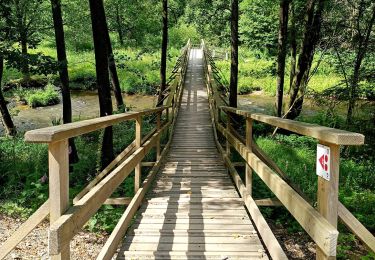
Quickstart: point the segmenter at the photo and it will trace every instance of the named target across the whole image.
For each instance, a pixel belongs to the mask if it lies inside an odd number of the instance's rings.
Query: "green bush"
[[[60,101],[59,97],[59,93],[55,90],[55,88],[52,84],[48,84],[44,90],[36,90],[29,92],[31,93],[26,94],[26,101],[29,106],[33,108],[46,106],[58,104]]]

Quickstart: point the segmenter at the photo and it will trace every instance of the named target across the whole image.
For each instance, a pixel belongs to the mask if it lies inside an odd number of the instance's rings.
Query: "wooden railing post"
[[[246,146],[251,152],[252,148],[252,134],[253,130],[252,127],[253,121],[250,117],[246,118]],[[247,193],[251,196],[252,194],[252,170],[250,166],[246,163],[246,170],[245,181]]]
[[[330,171],[330,180],[328,181],[318,175],[318,181],[317,204],[318,210],[322,216],[326,218],[330,224],[337,228],[338,210],[338,200],[339,178],[339,170],[340,150],[340,146],[335,144],[326,143],[322,143],[330,148],[330,163],[329,167]],[[317,248],[316,253],[316,259],[336,259],[336,257],[330,257],[326,256],[320,248]]]
[[[160,140],[161,139],[160,136],[157,138],[156,147],[156,160],[159,161],[161,157]],[[161,128],[161,113],[163,112],[159,112],[158,114],[157,112],[157,119],[156,124],[157,130],[158,132]]]
[[[141,147],[142,133],[142,120],[141,116],[138,116],[136,119],[136,132],[135,130],[136,138],[136,149],[138,149]],[[137,164],[137,165],[135,168],[135,180],[134,184],[135,192],[136,193],[140,187],[141,181],[141,162]]]
[[[226,155],[230,161],[231,152],[230,143],[226,137]],[[226,128],[229,133],[231,132],[231,122],[230,113],[227,113],[227,121]]]
[[[49,189],[50,211],[50,223],[51,225],[60,218],[61,215],[68,209],[69,205],[69,168],[68,145],[68,139],[60,141],[49,143],[48,161],[49,159]],[[62,248],[61,253],[57,255],[50,255],[50,259],[57,260],[65,260],[70,258],[70,246],[69,244],[64,248]],[[59,245],[51,245],[50,243],[49,247],[59,247]]]

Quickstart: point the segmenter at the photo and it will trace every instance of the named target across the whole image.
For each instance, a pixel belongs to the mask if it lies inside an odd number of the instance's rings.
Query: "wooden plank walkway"
[[[264,248],[244,206],[229,176],[215,144],[208,103],[208,99],[203,77],[203,52],[199,49],[192,49],[190,58],[181,105],[178,117],[169,155],[164,166],[159,173],[153,187],[150,191],[133,224],[128,231],[117,259],[251,259],[268,258]]]

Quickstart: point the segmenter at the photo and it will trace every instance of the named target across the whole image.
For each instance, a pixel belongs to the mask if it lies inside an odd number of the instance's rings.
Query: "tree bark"
[[[326,0],[309,0],[307,8],[305,28],[301,51],[300,55],[299,55],[296,73],[293,79],[290,98],[289,103],[289,108],[285,118],[294,119],[299,116],[302,110],[307,79],[309,74],[314,54],[315,48],[319,40],[322,20],[322,16]]]
[[[167,58],[168,38],[168,0],[163,0],[163,5],[162,18],[163,22],[162,37],[161,55],[160,76],[160,81],[161,79],[160,86],[160,90],[158,98],[158,105],[162,105],[163,95],[163,93],[166,88],[166,76]]]
[[[11,117],[7,107],[5,99],[2,92],[1,84],[3,75],[4,67],[4,60],[2,56],[0,56],[0,112],[1,112],[4,125],[6,132],[7,135],[11,136],[15,136],[16,134],[16,129],[14,125]]]
[[[106,37],[107,32],[105,32],[106,26],[106,21],[103,3],[103,0],[89,0],[90,6],[90,11],[92,23],[96,68],[96,72],[98,91],[100,111],[100,116],[107,116],[112,114],[113,112],[110,89],[108,65],[108,55]],[[104,168],[111,162],[114,156],[113,149],[113,134],[112,127],[105,128],[102,142],[101,157],[101,167]]]
[[[297,48],[297,39],[295,14],[294,3],[295,2],[291,1],[290,14],[290,41],[290,53],[291,57],[290,66],[290,80],[289,84],[288,95],[290,94],[290,91],[292,87],[293,79],[295,75],[296,66]]]
[[[28,80],[30,79],[30,75],[28,63],[28,46],[27,37],[25,33],[23,33],[22,32],[20,41],[21,47],[21,51],[23,59],[22,70],[23,78],[24,80]]]
[[[278,46],[277,69],[277,117],[281,117],[282,115],[283,95],[284,89],[285,65],[287,41],[288,16],[289,8],[289,0],[280,0],[279,17],[279,23]]]
[[[353,119],[353,114],[356,102],[358,98],[358,85],[360,77],[360,71],[363,60],[367,51],[371,33],[373,25],[375,21],[375,4],[372,11],[372,15],[367,26],[366,33],[364,37],[359,36],[358,49],[354,66],[353,75],[350,86],[349,98],[347,115],[346,122],[348,125],[352,123]],[[357,29],[360,30],[360,28]]]
[[[124,46],[124,37],[121,21],[120,13],[119,11],[119,7],[117,3],[116,8],[116,25],[118,36],[119,41],[121,46]]]
[[[231,7],[231,62],[230,81],[230,85],[229,90],[230,88],[229,99],[229,105],[232,107],[237,107],[237,97],[238,75],[238,47],[239,43],[238,24],[239,17],[238,4],[238,0],[232,0]]]
[[[57,57],[59,64],[59,74],[61,83],[61,87],[63,108],[63,124],[72,123],[72,109],[70,92],[69,87],[69,76],[68,72],[66,50],[63,23],[61,7],[61,0],[51,0],[53,18],[55,34]],[[76,147],[73,139],[69,139],[69,162],[70,164],[78,162],[78,156]]]
[[[106,20],[105,21],[105,29],[107,46],[108,58],[108,63],[110,76],[113,89],[116,101],[117,109],[117,110],[122,111],[125,109],[124,103],[120,86],[119,78],[118,77],[116,65],[113,52],[112,45],[109,33],[108,26]]]

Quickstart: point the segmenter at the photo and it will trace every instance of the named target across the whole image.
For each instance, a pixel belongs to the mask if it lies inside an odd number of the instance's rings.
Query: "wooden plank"
[[[253,120],[250,118],[246,118],[246,146],[251,152],[252,150],[252,145],[253,137],[252,132],[253,132],[252,128]],[[252,171],[251,167],[247,164],[246,163],[245,176],[245,182],[246,188],[248,195],[252,196]]]
[[[322,216],[307,202],[283,180],[276,174],[253,153],[249,151],[247,147],[244,145],[224,128],[218,124],[218,128],[223,135],[228,139],[239,153],[254,170],[263,181],[277,197],[311,237],[324,252],[327,255],[332,256],[336,256],[336,251],[338,232],[334,226],[333,226]]]
[[[232,237],[253,236],[257,236],[258,234],[256,230],[252,226],[248,229],[241,230],[234,232],[230,230],[189,230],[191,229],[183,230],[144,230],[134,229],[132,226],[126,236],[134,236],[139,235],[144,237],[151,236],[162,236],[169,237],[167,236],[178,237],[202,237],[203,235],[209,238],[212,237],[222,237],[226,238]]]
[[[156,218],[149,218],[144,217],[140,218],[137,218],[134,223],[137,224],[158,224],[156,225],[164,224],[168,224],[181,225],[185,224],[192,225],[205,225],[203,226],[216,224],[221,225],[247,225],[251,226],[252,224],[250,220],[251,219],[245,218],[247,219],[219,218],[214,218],[210,217],[204,218],[185,218],[187,217],[181,218],[174,217]]]
[[[50,207],[49,200],[47,200],[44,204],[35,211],[12,235],[1,245],[0,250],[0,259],[2,259],[6,257],[24,238],[37,226],[49,215]]]
[[[49,174],[49,186],[50,226],[54,224],[65,212],[69,207],[69,169],[68,140],[61,140],[63,141],[53,142],[49,144],[48,154]],[[60,248],[61,247],[59,252],[50,252],[50,258],[53,260],[66,260],[70,259],[70,241],[68,241],[63,245],[59,243]],[[49,247],[51,247],[51,243],[49,243]]]
[[[150,140],[145,143],[142,147],[137,150],[126,160],[122,163],[102,180],[99,184],[94,187],[66,213],[51,225],[49,238],[50,244],[50,253],[55,254],[59,253],[64,245],[68,244],[72,238],[82,227],[88,220],[101,206],[104,202],[133,170],[138,163],[143,159],[150,149],[154,146],[156,139],[170,123],[167,123],[161,130],[154,134]]]
[[[168,107],[160,107],[153,109],[148,109],[143,111],[137,112],[130,112],[108,116],[92,119],[56,126],[49,127],[41,129],[33,130],[26,132],[25,137],[25,142],[41,142],[45,143],[54,142],[74,137],[111,126],[127,120],[135,119],[139,116],[142,116],[156,113],[164,110]]]
[[[257,121],[261,122],[277,127],[306,136],[310,136],[320,140],[324,142],[330,143],[338,145],[364,145],[364,135],[360,134],[337,129],[325,127],[318,125],[306,123],[298,121],[290,120],[258,113],[252,113],[249,111],[228,107],[220,107],[225,111],[251,118]]]
[[[110,198],[106,199],[104,203],[102,204],[107,205],[129,205],[132,199],[133,198],[127,197],[123,197],[125,198]]]
[[[171,203],[177,203],[181,205],[184,204],[191,204],[189,205],[198,204],[203,205],[207,203],[208,204],[213,204],[220,205],[220,204],[243,205],[243,200],[240,198],[194,198],[190,197],[182,198],[178,197],[174,198],[166,197],[154,197],[147,200],[148,205],[149,204],[162,203],[170,205],[174,205]]]
[[[259,199],[255,200],[256,205],[259,206],[283,206],[283,204],[276,198],[270,198],[266,199]]]
[[[248,192],[249,191],[242,181],[241,178],[235,168],[231,163],[225,152],[218,142],[218,146],[228,167],[230,173],[237,188],[245,202],[245,205],[249,212],[265,245],[272,259],[288,259],[281,246],[271,230],[263,216],[252,197]]]
[[[167,259],[182,260],[180,259],[199,260],[203,259],[210,260],[225,259],[229,259],[228,256],[231,256],[230,259],[237,260],[262,259],[268,259],[267,255],[264,251],[258,252],[198,252],[186,251],[188,252],[180,251],[157,251],[159,252],[152,251],[139,250],[135,251],[126,251],[122,252],[118,259],[146,260],[157,259]]]
[[[234,234],[231,236],[215,236],[207,237],[201,234],[198,236],[190,237],[189,234],[183,235],[178,236],[172,235],[167,236],[159,233],[159,235],[155,236],[146,235],[130,236],[126,236],[125,243],[152,243],[169,244],[173,243],[184,244],[189,240],[189,244],[198,244],[202,243],[207,244],[246,244],[259,243],[259,239],[257,234],[246,235],[242,235]],[[197,232],[198,235],[201,232]]]
[[[359,222],[343,204],[339,202],[338,205],[338,212],[339,216],[342,221],[359,239],[373,252],[375,252],[375,237]]]
[[[245,252],[255,252],[264,251],[263,247],[260,243],[238,244],[239,243],[231,244],[190,244],[186,243],[184,244],[172,243],[168,244],[148,243],[133,243],[135,242],[129,244],[127,243],[124,244],[124,250],[128,251],[137,251],[141,250],[152,251],[150,250],[157,251],[178,251],[201,252]]]

